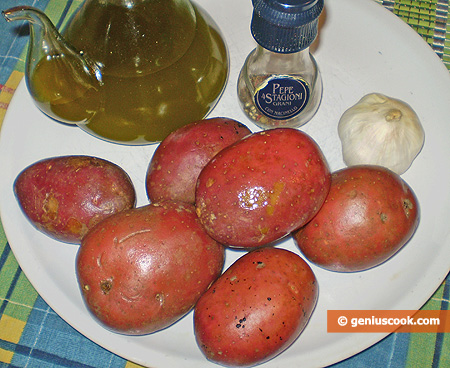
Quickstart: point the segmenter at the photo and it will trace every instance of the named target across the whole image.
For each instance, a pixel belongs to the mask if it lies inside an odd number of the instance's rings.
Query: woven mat
[[[45,302],[33,288],[20,268],[11,250],[0,223],[0,367],[28,367],[45,368],[49,367],[104,368],[130,368],[138,366],[119,357],[100,347],[80,334],[60,318]],[[343,362],[332,366],[335,368],[372,367],[434,367],[450,367],[450,334],[431,334],[427,333],[399,334],[394,333],[365,351]],[[450,71],[450,28],[448,20],[449,4],[448,0],[413,1],[407,0],[389,1],[373,0],[390,10],[401,18],[418,32],[440,57]],[[12,39],[6,34],[4,21],[0,19],[0,126],[9,103],[23,75],[27,37],[18,37]],[[5,9],[18,4],[35,6],[44,9],[59,29],[63,20],[80,4],[82,0],[1,0],[1,7]],[[445,281],[423,308],[449,310],[450,277]]]

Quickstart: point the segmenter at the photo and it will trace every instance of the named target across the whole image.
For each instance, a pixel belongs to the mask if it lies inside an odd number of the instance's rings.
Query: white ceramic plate
[[[320,297],[313,317],[300,338],[284,353],[267,363],[263,367],[319,367],[334,363],[359,352],[381,339],[381,334],[327,334],[326,310],[334,309],[419,309],[441,283],[449,270],[450,240],[448,222],[450,215],[449,181],[450,133],[450,75],[429,46],[406,24],[371,0],[328,0],[326,4],[319,39],[314,51],[322,72],[324,84],[323,102],[317,116],[303,128],[320,144],[333,170],[343,167],[336,125],[342,113],[368,92],[378,92],[402,99],[414,107],[424,125],[426,142],[422,152],[403,177],[417,193],[421,207],[421,222],[414,237],[401,252],[384,264],[368,271],[350,274],[333,273],[312,266],[320,284]],[[192,313],[170,328],[152,335],[140,337],[128,337],[108,332],[94,321],[88,313],[81,298],[75,277],[74,262],[77,247],[56,242],[35,230],[21,213],[13,194],[13,180],[22,169],[39,159],[66,154],[88,154],[108,159],[120,165],[130,174],[137,190],[139,206],[146,203],[144,183],[146,170],[155,146],[129,147],[103,142],[88,135],[79,129],[60,125],[48,119],[35,108],[25,88],[21,83],[11,103],[1,132],[0,153],[0,191],[1,219],[13,251],[26,275],[43,298],[66,321],[89,338],[113,352],[143,365],[159,368],[168,367],[203,368],[216,366],[206,361],[195,343],[192,322]],[[255,130],[240,111],[236,97],[236,82],[239,70],[246,56],[254,46],[249,30],[251,10],[251,0],[200,0],[199,4],[205,8],[221,27],[229,47],[231,58],[231,72],[228,86],[212,116],[227,116],[242,121]],[[227,251],[227,266],[242,253]],[[290,238],[280,246],[296,251]]]

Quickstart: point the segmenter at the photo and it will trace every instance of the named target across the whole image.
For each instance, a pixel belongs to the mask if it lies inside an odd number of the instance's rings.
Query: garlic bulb
[[[362,164],[371,164],[384,166],[400,175],[408,169],[424,144],[424,131],[417,115],[407,103],[378,93],[372,93],[365,96],[357,103],[344,112],[339,122],[338,131],[342,146],[343,158],[347,166]]]

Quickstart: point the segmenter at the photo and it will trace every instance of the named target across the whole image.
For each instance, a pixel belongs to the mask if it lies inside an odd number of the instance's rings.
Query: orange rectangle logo
[[[327,310],[327,332],[332,333],[385,333],[400,332],[415,333],[419,332],[428,333],[446,333],[450,332],[450,310],[350,310]]]

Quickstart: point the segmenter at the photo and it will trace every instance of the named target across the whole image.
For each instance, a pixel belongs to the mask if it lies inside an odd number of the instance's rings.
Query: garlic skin
[[[362,99],[343,113],[338,125],[338,132],[341,142],[344,162],[349,166],[364,164],[370,164],[384,166],[401,176],[411,165],[413,161],[423,147],[425,136],[423,128],[415,111],[406,103],[400,100],[389,97],[379,93],[371,93],[361,98]]]

